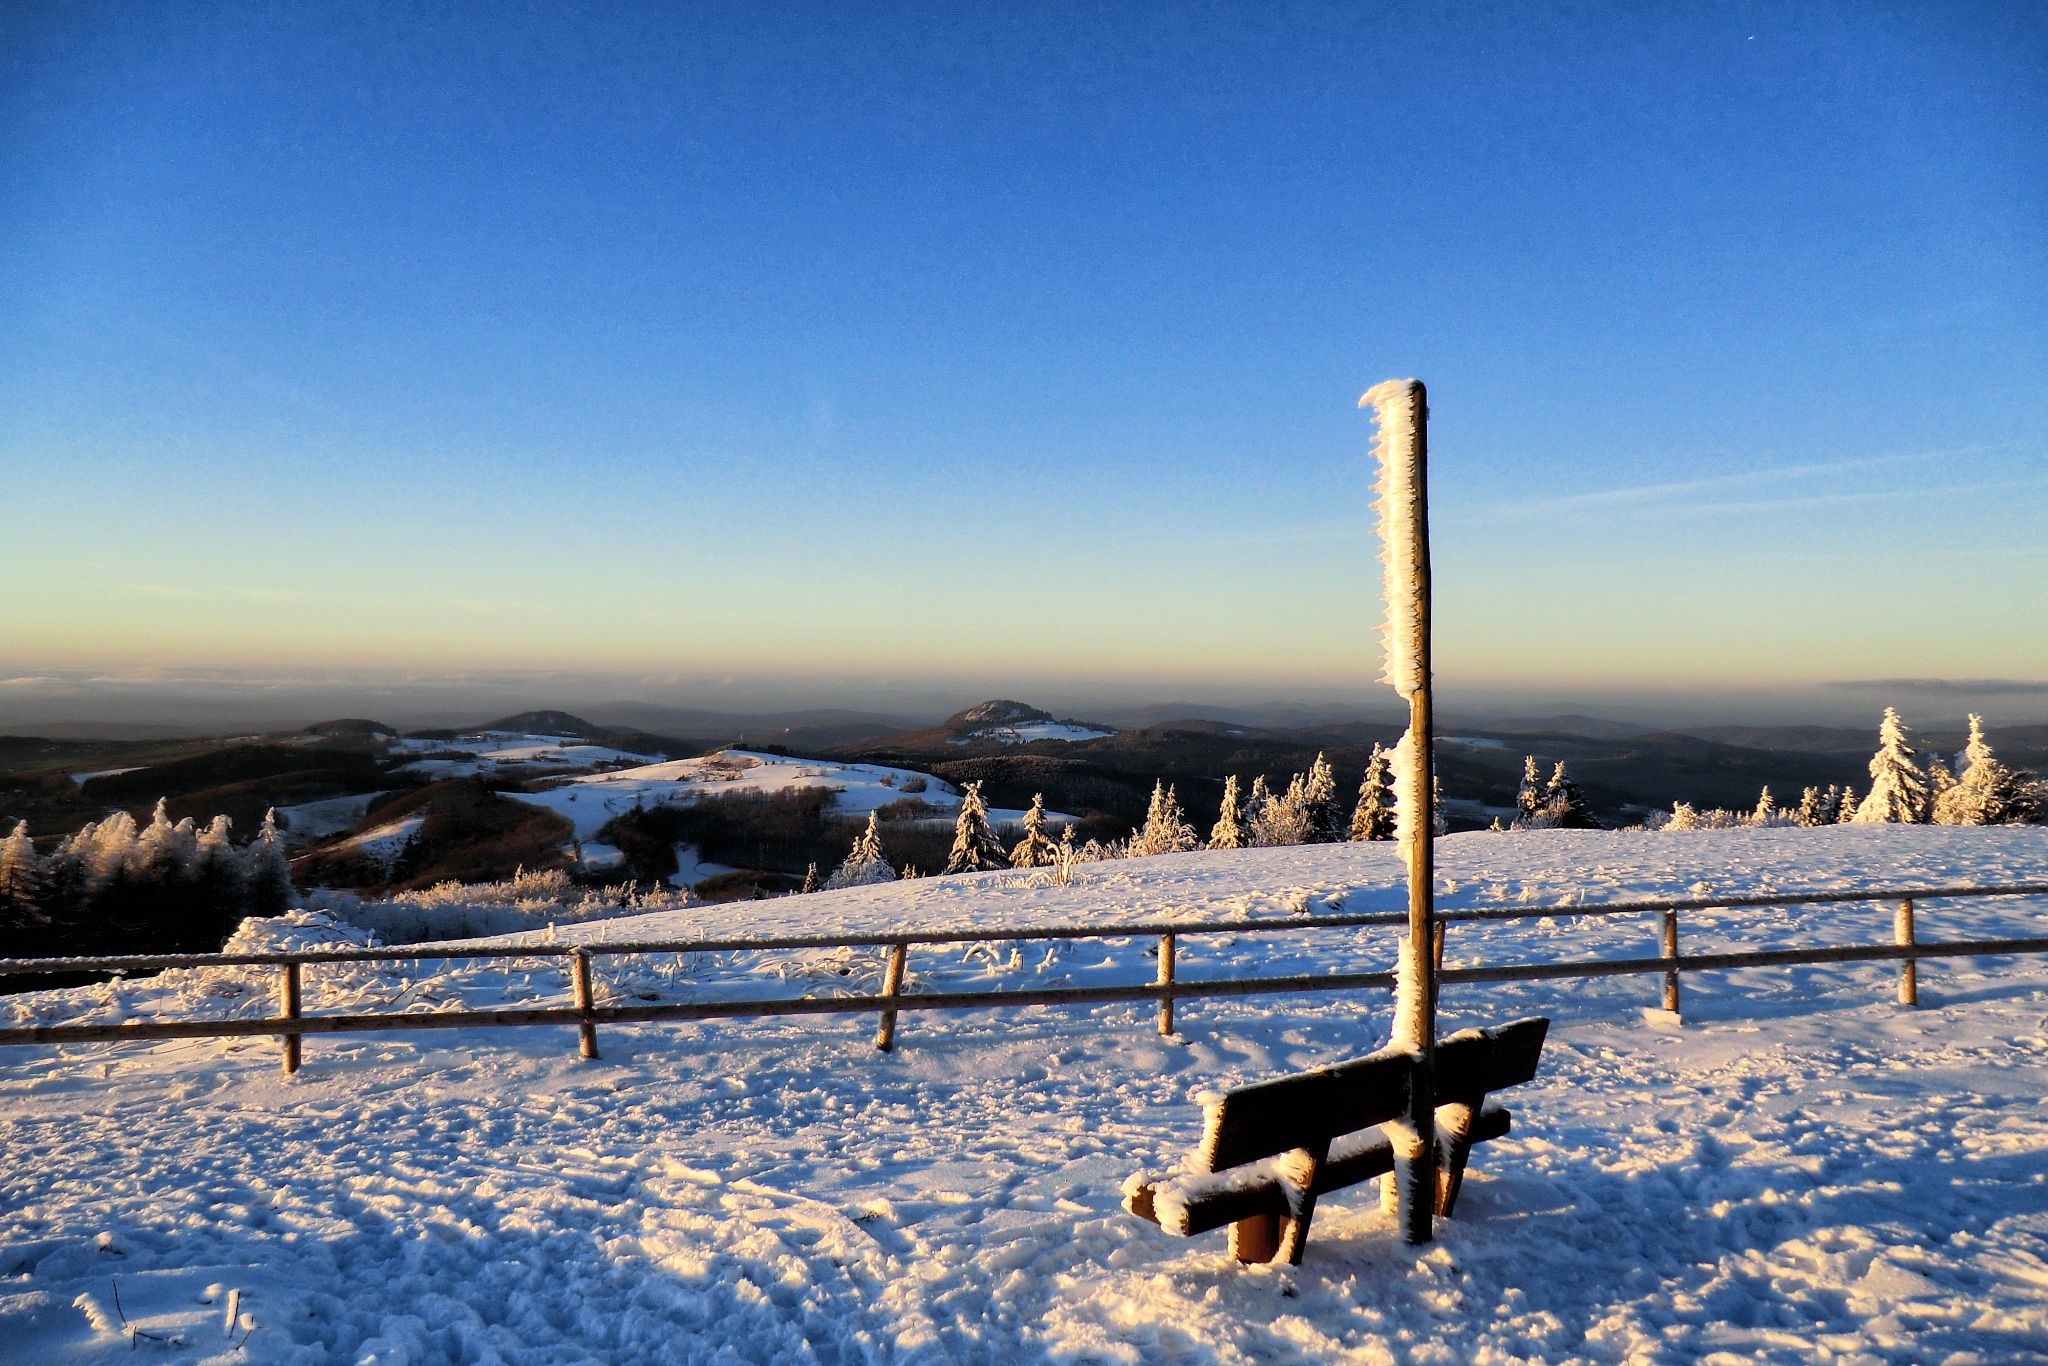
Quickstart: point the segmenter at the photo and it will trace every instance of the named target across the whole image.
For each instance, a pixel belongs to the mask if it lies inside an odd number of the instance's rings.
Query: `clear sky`
[[[1431,386],[1440,677],[1462,685],[1680,688],[1886,677],[2048,679],[2048,7],[2030,4],[1214,5],[224,5],[13,3],[0,17],[0,673],[542,669],[840,684],[916,677],[1191,688],[1374,692],[1377,586],[1367,510],[1370,383],[1415,374]]]

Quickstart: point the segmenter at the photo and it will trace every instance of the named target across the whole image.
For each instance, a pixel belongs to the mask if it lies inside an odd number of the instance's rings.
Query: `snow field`
[[[275,1040],[0,1051],[0,1361],[135,1361],[110,1305],[182,1344],[142,1340],[134,1350],[163,1362],[1949,1362],[2016,1362],[2048,1355],[2047,963],[2013,960],[1923,963],[1921,1010],[1891,1005],[1891,964],[1689,975],[1683,1026],[1657,1018],[1654,977],[1446,989],[1444,1030],[1543,1012],[1556,1020],[1538,1080],[1508,1095],[1516,1131],[1476,1154],[1457,1218],[1427,1250],[1404,1249],[1365,1187],[1324,1200],[1303,1267],[1238,1268],[1218,1235],[1173,1240],[1116,1207],[1125,1174],[1171,1171],[1200,1131],[1192,1092],[1369,1051],[1387,1039],[1386,993],[1182,1003],[1180,1039],[1157,1038],[1148,1006],[904,1015],[894,1055],[872,1052],[873,1015],[600,1029],[603,1060],[579,1064],[569,1028],[309,1038],[304,1071],[280,1078]],[[1071,888],[999,872],[564,927],[557,939],[1220,917],[1400,905],[1399,868],[1385,844],[1189,854],[1090,866]],[[1864,885],[2039,880],[2048,875],[2048,831],[1846,827],[1663,834],[1462,834],[1440,842],[1446,906]],[[606,992],[667,996],[875,989],[880,953],[820,951],[797,955],[693,954],[599,972]],[[308,974],[309,1009],[376,1000],[390,1008],[566,995],[560,963],[465,961],[442,973],[358,967]],[[912,950],[913,986],[1149,980],[1148,940]],[[263,1012],[267,984],[221,971],[12,998],[19,1018]],[[1396,930],[1184,937],[1183,977],[1389,966]],[[1450,963],[1636,955],[1655,950],[1655,917],[1453,925]],[[1848,905],[1688,916],[1686,948],[1888,940],[1890,908]],[[1923,938],[2042,932],[2048,900],[1926,903]],[[304,917],[263,932],[293,943],[335,933]],[[230,1288],[251,1325],[238,1349],[221,1327]]]

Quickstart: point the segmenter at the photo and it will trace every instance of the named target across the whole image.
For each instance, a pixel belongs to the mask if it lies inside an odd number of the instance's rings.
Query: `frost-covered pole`
[[[1434,971],[1432,706],[1430,664],[1430,568],[1427,527],[1426,390],[1419,380],[1384,381],[1362,396],[1359,407],[1373,407],[1378,427],[1378,510],[1385,586],[1384,677],[1411,706],[1410,727],[1394,753],[1397,831],[1409,880],[1409,933],[1398,966],[1393,1044],[1414,1049],[1417,1055],[1404,1131],[1397,1134],[1393,1193],[1397,1220],[1408,1244],[1423,1244],[1432,1240],[1436,1177],[1434,1066],[1436,981]]]

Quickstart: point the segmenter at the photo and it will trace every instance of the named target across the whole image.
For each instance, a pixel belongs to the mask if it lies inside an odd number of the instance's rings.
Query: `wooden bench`
[[[1189,1164],[1192,1174],[1154,1182],[1135,1174],[1123,1187],[1125,1209],[1176,1235],[1194,1235],[1230,1224],[1230,1251],[1240,1262],[1300,1261],[1317,1197],[1393,1171],[1394,1146],[1383,1128],[1405,1116],[1415,1053],[1389,1048],[1369,1056],[1232,1090],[1208,1103],[1204,1135]],[[1534,1077],[1549,1020],[1533,1017],[1492,1029],[1463,1031],[1440,1040],[1434,1054],[1438,1159],[1437,1215],[1453,1214],[1471,1148],[1509,1133],[1510,1112],[1486,1101],[1490,1093],[1527,1082]]]

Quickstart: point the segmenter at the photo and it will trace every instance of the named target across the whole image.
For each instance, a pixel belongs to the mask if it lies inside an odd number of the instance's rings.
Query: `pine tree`
[[[136,856],[137,827],[132,817],[125,812],[118,811],[96,825],[88,824],[73,838],[78,841],[87,895],[95,898],[109,894],[126,884]]]
[[[1244,804],[1241,817],[1247,846],[1257,846],[1256,832],[1265,815],[1266,810],[1274,800],[1264,774],[1255,775],[1248,797]]]
[[[1806,786],[1802,793],[1800,803],[1794,818],[1797,824],[1802,827],[1815,827],[1825,823],[1824,812],[1824,800],[1819,789],[1814,786]]]
[[[2037,782],[2028,774],[2011,768],[1997,759],[1984,736],[1980,717],[1972,713],[1968,741],[1961,757],[1964,765],[1961,777],[1935,799],[1934,819],[1944,824],[1977,825],[2016,823],[2035,820],[2042,811]]]
[[[23,926],[43,919],[43,869],[28,833],[27,822],[18,820],[9,837],[0,844],[0,926]]]
[[[896,872],[884,857],[879,836],[877,813],[871,811],[864,831],[857,837],[851,850],[840,866],[826,881],[825,888],[830,890],[888,882],[896,879]]]
[[[980,782],[969,782],[963,786],[961,807],[956,826],[954,842],[943,872],[949,874],[980,871],[1008,866],[1008,856],[989,823]]]
[[[1269,798],[1251,822],[1252,842],[1257,847],[1275,847],[1305,843],[1307,828],[1306,795],[1307,780],[1303,774],[1294,774],[1287,790],[1282,796]]]
[[[1177,800],[1177,792],[1159,779],[1155,785],[1144,824],[1131,838],[1128,854],[1133,857],[1182,852],[1197,848],[1198,841],[1194,831],[1187,823]]]
[[[243,852],[244,878],[247,914],[263,917],[281,915],[289,906],[293,890],[289,859],[285,851],[282,835],[276,823],[275,809],[267,811],[258,835]]]
[[[1529,754],[1525,759],[1524,773],[1517,793],[1516,804],[1517,810],[1516,825],[1521,828],[1535,828],[1540,825],[1549,799],[1548,787],[1542,780],[1535,756]]]
[[[159,888],[190,880],[194,875],[197,852],[195,835],[189,817],[174,824],[168,819],[166,799],[160,798],[155,806],[150,824],[138,835],[132,870],[137,880],[146,885]]]
[[[1226,778],[1218,820],[1212,828],[1208,843],[1209,849],[1236,849],[1244,847],[1246,840],[1242,802],[1237,775],[1233,774]]]
[[[1046,817],[1042,793],[1036,793],[1023,821],[1023,836],[1010,852],[1011,867],[1022,869],[1044,866],[1051,863],[1056,846],[1046,832]]]
[[[1304,833],[1303,841],[1309,843],[1338,842],[1344,834],[1339,820],[1334,773],[1323,753],[1319,751],[1304,782],[1302,808]]]
[[[1917,754],[1907,742],[1907,729],[1894,708],[1887,707],[1880,725],[1879,748],[1868,765],[1873,786],[1858,807],[1854,819],[1856,823],[1917,823],[1929,819],[1929,785],[1924,771],[1916,762]]]
[[[1390,841],[1396,836],[1390,769],[1385,749],[1376,743],[1371,752],[1350,827],[1349,838],[1353,841]]]
[[[1701,828],[1701,822],[1697,811],[1689,802],[1679,801],[1674,803],[1672,814],[1661,828],[1668,831],[1691,831]]]
[[[1550,779],[1545,787],[1541,818],[1542,825],[1549,828],[1582,829],[1600,828],[1577,785],[1568,775],[1565,763],[1561,761],[1556,764]]]
[[[1837,807],[1836,824],[1854,823],[1861,804],[1852,786],[1843,785]]]
[[[1749,818],[1749,825],[1761,827],[1774,824],[1778,816],[1778,810],[1768,784],[1762,788],[1759,799]]]
[[[799,895],[806,895],[814,893],[821,889],[817,863],[812,861],[807,864],[807,871],[802,885],[799,890]]]
[[[194,842],[193,875],[200,890],[200,898],[226,919],[239,912],[244,902],[244,876],[240,858],[232,843],[230,818],[224,814],[215,816],[206,829],[197,835]]]

